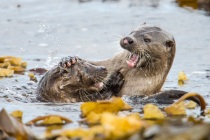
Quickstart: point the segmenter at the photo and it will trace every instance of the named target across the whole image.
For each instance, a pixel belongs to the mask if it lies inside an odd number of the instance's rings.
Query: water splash
[[[59,57],[56,56],[56,55],[58,51],[59,50],[52,50],[54,51],[49,51],[49,57],[48,55],[47,60],[45,64],[45,68],[48,69],[52,68],[54,65],[58,64],[59,60],[60,60]]]
[[[47,48],[48,52],[47,59],[46,58],[45,68],[48,69],[52,68],[52,66],[56,65],[58,63],[58,59],[60,59],[56,56],[58,53],[58,51],[60,47],[59,33],[59,28],[60,24],[56,24],[55,27],[49,25],[47,20],[46,19],[44,20],[37,19],[39,22],[40,20],[39,29],[37,31],[38,34],[40,34],[43,40],[43,42],[40,42],[39,45],[40,47],[44,47]]]

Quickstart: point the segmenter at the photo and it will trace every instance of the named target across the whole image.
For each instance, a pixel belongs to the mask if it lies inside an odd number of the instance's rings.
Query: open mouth
[[[128,59],[129,60],[126,60],[127,63],[130,68],[132,68],[136,67],[137,64],[139,60],[139,55],[133,54],[131,53]]]

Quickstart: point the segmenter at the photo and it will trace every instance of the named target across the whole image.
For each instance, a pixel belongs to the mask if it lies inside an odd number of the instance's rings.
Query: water
[[[145,0],[133,1],[126,0],[106,1],[104,2],[95,0],[81,3],[75,0],[26,0],[14,1],[1,0],[0,9],[0,55],[10,55],[22,57],[24,61],[28,62],[28,69],[39,67],[50,68],[59,61],[62,57],[70,55],[76,55],[82,58],[90,60],[99,60],[108,58],[112,56],[116,53],[122,50],[119,45],[119,39],[128,34],[135,28],[146,21],[148,24],[160,26],[173,34],[177,44],[177,49],[174,63],[163,87],[163,90],[170,89],[177,89],[197,92],[203,95],[208,103],[210,102],[210,54],[210,17],[207,16],[207,12],[198,10],[194,10],[190,8],[180,8],[174,1],[168,0],[161,0],[153,2]],[[11,78],[4,78],[0,80],[0,108],[4,108],[9,112],[16,110],[22,110],[24,113],[23,122],[26,122],[35,117],[42,115],[53,114],[57,114],[65,116],[74,120],[74,124],[68,125],[68,127],[73,127],[78,126],[77,120],[80,120],[79,115],[79,104],[62,104],[58,105],[37,103],[33,103],[35,96],[33,92],[36,87],[36,83],[29,81],[29,77],[26,75],[15,75]],[[184,86],[178,86],[177,81],[178,72],[184,71],[187,75],[189,79]],[[42,76],[36,75],[38,81]],[[140,107],[136,104],[135,108]]]

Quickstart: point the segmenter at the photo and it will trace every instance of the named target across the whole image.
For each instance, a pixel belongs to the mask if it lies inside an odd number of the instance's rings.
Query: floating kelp
[[[36,77],[35,77],[34,73],[30,72],[29,71],[28,75],[31,81],[38,82]]]
[[[126,110],[130,110],[133,108],[121,99],[121,98],[114,97],[109,100],[100,101],[94,102],[86,102],[81,105],[82,116],[85,117],[87,116],[92,112],[99,114],[103,113],[104,112],[118,113],[119,111]]]
[[[182,86],[185,82],[185,81],[189,79],[187,78],[186,74],[182,71],[178,73],[178,85]]]
[[[183,101],[189,98],[195,97],[198,98],[198,99],[200,103],[201,111],[201,115],[204,115],[204,112],[206,108],[206,103],[203,97],[197,93],[190,92],[184,95],[177,101],[171,105],[167,107],[164,108],[166,109],[164,109],[167,114],[170,115],[186,115],[186,111],[184,106],[180,104]]]
[[[18,57],[8,56],[1,56],[0,59],[0,76],[3,77],[9,77],[13,75],[15,73],[13,72],[20,73],[25,71],[27,66],[27,62],[22,62],[22,58]]]
[[[21,122],[22,122],[22,120],[23,112],[19,110],[15,110],[17,111],[13,111],[11,114],[11,116],[15,117],[16,118]]]
[[[191,101],[189,101],[183,105],[188,109],[195,109],[197,105],[195,102],[190,100]]]
[[[143,109],[144,111],[144,118],[147,119],[164,119],[165,117],[162,111],[156,106],[152,104],[146,104]]]
[[[14,70],[6,69],[4,68],[0,68],[0,77],[10,77],[14,74]]]

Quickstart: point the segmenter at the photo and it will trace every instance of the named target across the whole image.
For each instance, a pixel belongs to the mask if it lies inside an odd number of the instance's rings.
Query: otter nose
[[[123,40],[123,44],[126,45],[134,44],[132,43],[134,42],[132,38],[128,37],[125,37]]]

